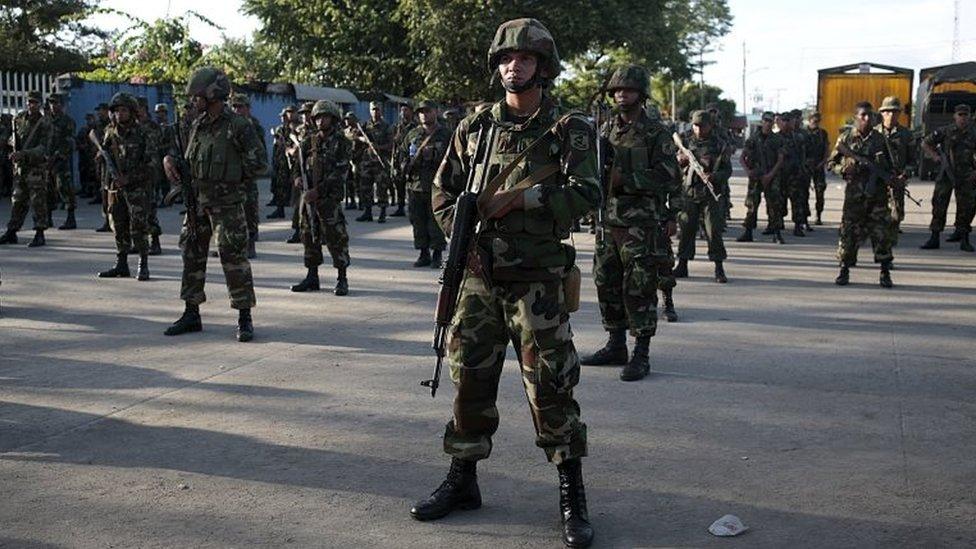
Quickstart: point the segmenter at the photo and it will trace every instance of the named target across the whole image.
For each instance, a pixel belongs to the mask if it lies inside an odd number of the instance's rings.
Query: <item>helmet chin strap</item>
[[[544,83],[543,79],[539,75],[539,70],[537,69],[533,75],[533,77],[522,84],[517,85],[506,82],[499,73],[499,79],[504,89],[509,93],[519,94],[534,88],[537,87],[542,87]]]

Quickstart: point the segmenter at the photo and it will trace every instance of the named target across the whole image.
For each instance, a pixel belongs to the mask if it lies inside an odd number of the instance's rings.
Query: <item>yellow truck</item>
[[[896,96],[901,100],[903,107],[900,123],[909,127],[912,90],[914,82],[914,71],[910,69],[865,62],[818,70],[817,110],[822,114],[821,127],[828,131],[831,147],[841,132],[851,124],[854,105],[862,101],[870,101],[875,108],[879,107],[885,96]]]

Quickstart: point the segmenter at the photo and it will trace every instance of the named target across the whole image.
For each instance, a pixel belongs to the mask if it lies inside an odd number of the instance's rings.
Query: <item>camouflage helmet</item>
[[[901,111],[902,109],[901,103],[898,97],[892,96],[884,97],[881,105],[878,112],[893,111]]]
[[[616,89],[632,89],[638,91],[644,98],[649,97],[649,76],[647,70],[640,66],[635,64],[631,64],[619,67],[615,70],[607,84],[607,92],[612,94]]]
[[[125,92],[117,92],[112,98],[109,104],[109,110],[114,111],[120,107],[125,107],[133,113],[138,109],[138,100],[130,94]]]
[[[534,53],[540,57],[540,68],[547,68],[549,72],[548,78],[553,79],[560,73],[561,67],[558,52],[553,37],[546,27],[536,19],[528,18],[521,18],[508,21],[500,25],[496,31],[494,38],[488,51],[488,66],[494,71],[502,54],[511,51],[528,51]]]
[[[203,67],[195,71],[188,82],[186,89],[186,94],[192,97],[201,96],[209,101],[226,100],[230,94],[231,90],[230,82],[226,75],[219,69],[212,67]]]
[[[342,118],[342,112],[339,106],[335,103],[329,100],[317,100],[311,110],[311,118],[315,119],[323,115],[328,115],[333,116],[336,121]]]
[[[434,101],[425,99],[421,101],[416,105],[415,110],[418,112],[424,110],[434,110],[439,109],[437,105]]]
[[[249,97],[247,94],[238,92],[239,93],[234,93],[231,97],[231,106],[245,106],[249,107],[251,105]]]

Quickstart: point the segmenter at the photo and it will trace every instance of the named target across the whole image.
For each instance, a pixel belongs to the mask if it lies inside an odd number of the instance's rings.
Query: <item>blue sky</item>
[[[711,56],[716,63],[705,68],[705,81],[724,88],[727,98],[742,103],[742,42],[746,41],[747,55],[746,89],[749,105],[756,105],[756,95],[761,95],[760,106],[781,110],[815,102],[817,69],[866,61],[917,69],[951,62],[953,0],[820,0],[816,2],[795,0],[728,0],[734,17],[732,32],[717,43],[720,50]],[[258,22],[239,13],[240,0],[160,0],[153,2],[137,0],[103,0],[103,5],[132,13],[147,20],[192,9],[218,22],[229,36],[247,36],[258,26]],[[960,61],[976,60],[976,0],[961,0]],[[191,30],[197,38],[207,44],[219,43],[221,32],[200,23],[193,23]],[[120,25],[120,19],[105,16],[98,23],[108,26]]]

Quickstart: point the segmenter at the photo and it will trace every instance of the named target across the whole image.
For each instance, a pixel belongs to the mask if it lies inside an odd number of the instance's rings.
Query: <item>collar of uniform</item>
[[[220,120],[226,118],[230,118],[237,115],[230,108],[225,105],[224,109],[220,111],[217,116],[213,118],[206,113],[200,117],[199,121],[201,126],[206,126],[214,124]]]
[[[618,134],[624,133],[632,129],[637,132],[641,132],[649,126],[650,120],[645,109],[641,108],[635,120],[631,122],[625,122],[619,111],[614,114],[614,125],[615,129]]]
[[[852,138],[857,140],[863,142],[869,139],[876,130],[873,128],[869,128],[869,130],[866,134],[862,135],[856,128],[852,128],[852,130],[850,134]]]
[[[543,96],[542,100],[538,109],[523,124],[516,124],[505,120],[508,113],[508,107],[504,100],[497,102],[491,109],[491,115],[494,121],[498,126],[515,131],[522,131],[531,128],[534,124],[541,125],[554,119],[556,115],[555,103],[547,96]]]

